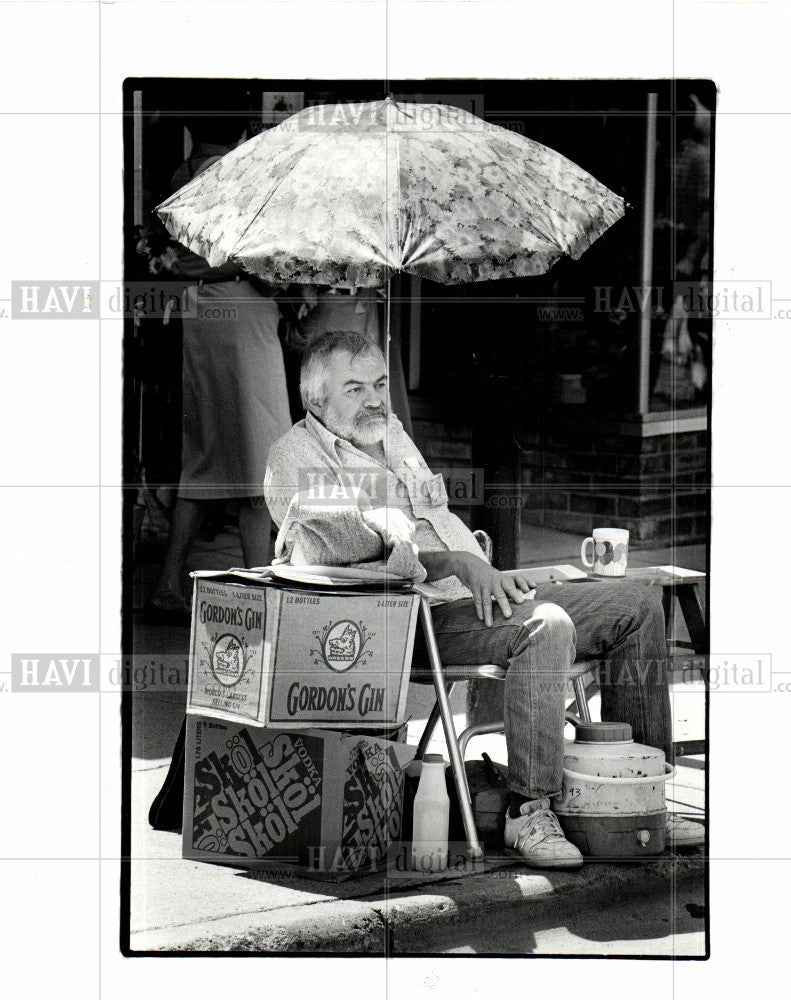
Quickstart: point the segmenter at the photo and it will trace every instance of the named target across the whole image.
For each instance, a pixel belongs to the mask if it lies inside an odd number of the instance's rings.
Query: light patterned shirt
[[[388,569],[421,582],[426,577],[419,560],[419,552],[464,551],[483,557],[482,551],[471,531],[448,507],[448,498],[442,474],[433,474],[396,416],[390,416],[384,441],[385,463],[378,461],[330,431],[310,413],[275,443],[269,452],[264,491],[271,515],[279,527],[275,556],[296,564],[348,565],[386,559]],[[386,510],[399,509],[414,525],[417,552],[388,536]],[[433,584],[444,601],[471,597],[470,591],[453,575]]]

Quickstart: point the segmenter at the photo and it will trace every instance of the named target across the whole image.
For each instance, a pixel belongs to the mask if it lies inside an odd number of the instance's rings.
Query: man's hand
[[[483,621],[487,627],[493,625],[492,598],[496,601],[506,619],[512,616],[510,601],[519,604],[523,603],[528,593],[535,589],[536,584],[523,572],[510,573],[506,575],[495,569],[483,559],[471,553],[463,552],[422,552],[419,558],[429,573],[429,579],[436,579],[455,574],[472,593],[478,618]]]

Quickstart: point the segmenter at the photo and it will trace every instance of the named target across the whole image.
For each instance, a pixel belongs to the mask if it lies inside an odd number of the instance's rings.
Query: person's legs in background
[[[179,497],[176,501],[172,515],[166,551],[159,579],[151,598],[150,603],[155,610],[168,611],[190,611],[182,590],[182,576],[187,556],[208,511],[211,501],[196,500]]]
[[[245,498],[239,501],[238,521],[244,566],[248,568],[268,565],[270,560],[272,520],[263,496]]]
[[[182,578],[187,557],[213,501],[188,499],[179,496],[173,510],[166,551],[159,579],[150,601],[155,610],[172,611],[189,611],[182,589]],[[271,518],[263,497],[248,497],[240,500],[238,518],[240,538],[244,567],[268,565],[271,546]]]

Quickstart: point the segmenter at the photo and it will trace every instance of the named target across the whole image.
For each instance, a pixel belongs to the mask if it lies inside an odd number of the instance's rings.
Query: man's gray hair
[[[303,405],[306,411],[310,409],[310,404],[323,403],[326,395],[326,380],[330,357],[335,351],[344,351],[349,353],[353,359],[372,352],[381,354],[379,347],[360,333],[352,331],[329,331],[321,334],[309,340],[303,351],[300,378],[300,392]]]

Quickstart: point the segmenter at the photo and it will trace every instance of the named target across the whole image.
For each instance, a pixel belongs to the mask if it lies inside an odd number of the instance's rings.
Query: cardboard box
[[[413,593],[388,594],[277,587],[240,576],[195,573],[191,641],[188,711],[229,720],[287,727],[366,728],[400,725],[404,716],[419,600]]]
[[[367,870],[384,860],[391,844],[400,838],[405,768],[414,755],[416,748],[363,735],[314,730],[287,731],[257,727],[192,715],[187,720],[182,855],[190,859],[250,867],[300,867],[305,874]]]

